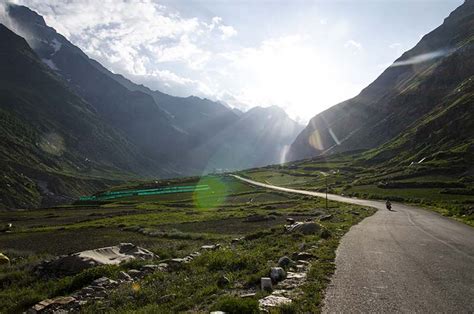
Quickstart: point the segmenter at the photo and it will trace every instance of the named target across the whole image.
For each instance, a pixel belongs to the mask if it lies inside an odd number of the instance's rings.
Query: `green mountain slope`
[[[62,195],[76,195],[82,192],[92,191],[98,186],[104,186],[104,182],[115,180],[127,173],[147,174],[146,170],[153,166],[153,162],[136,153],[136,147],[110,126],[102,121],[92,106],[79,97],[64,84],[62,80],[38,59],[25,40],[0,24],[0,82],[0,165],[2,169],[0,197],[0,206],[20,206],[39,205],[45,200],[41,194],[52,200],[62,199]]]

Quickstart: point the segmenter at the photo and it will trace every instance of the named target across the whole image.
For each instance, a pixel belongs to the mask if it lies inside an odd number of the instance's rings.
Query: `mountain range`
[[[5,207],[36,206],[88,193],[111,182],[134,178],[158,178],[201,174],[218,170],[239,169],[280,162],[281,156],[303,127],[291,119],[279,107],[255,108],[244,113],[217,102],[196,97],[175,97],[134,83],[123,76],[113,73],[91,58],[48,25],[40,15],[26,7],[12,4],[8,6],[8,16],[0,30],[2,61],[0,100],[2,139],[1,167],[5,169],[0,203]]]
[[[423,37],[416,46],[406,52],[389,67],[372,83],[357,96],[334,106],[312,118],[307,126],[298,136],[291,146],[288,159],[296,160],[341,152],[374,149],[373,160],[387,161],[393,158],[401,162],[409,163],[450,149],[470,157],[474,149],[473,100],[474,68],[474,1],[468,0],[449,15],[440,26]]]
[[[381,165],[404,167],[427,160],[447,171],[458,171],[474,177],[474,0],[468,0],[451,13],[438,28],[427,34],[411,49],[404,53],[375,80],[355,97],[338,104],[312,118],[304,129],[277,107],[255,107],[244,113],[221,103],[196,97],[176,97],[136,84],[124,76],[113,73],[91,58],[46,24],[42,17],[24,6],[9,5],[7,26],[0,25],[0,82],[0,165],[3,175],[0,179],[0,207],[28,207],[60,202],[127,180],[192,175],[218,171],[250,168],[319,156],[319,158],[347,152],[364,159],[364,166]]]

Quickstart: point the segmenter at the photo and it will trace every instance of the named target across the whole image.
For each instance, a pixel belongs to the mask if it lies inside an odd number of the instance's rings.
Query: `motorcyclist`
[[[392,205],[390,201],[390,200],[387,199],[386,204],[386,208],[389,210],[391,210]]]

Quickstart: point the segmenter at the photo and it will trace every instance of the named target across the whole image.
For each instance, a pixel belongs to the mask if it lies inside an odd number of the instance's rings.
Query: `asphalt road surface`
[[[430,211],[398,203],[393,203],[392,211],[386,210],[384,202],[351,198],[328,194],[330,200],[374,207],[378,209],[377,213],[351,228],[343,238],[337,251],[336,264],[336,271],[326,292],[323,313],[391,313],[395,312],[412,313],[474,313],[474,228],[468,226]],[[325,193],[319,193],[273,186],[235,176],[237,178],[252,184],[271,189],[321,197],[325,197]]]

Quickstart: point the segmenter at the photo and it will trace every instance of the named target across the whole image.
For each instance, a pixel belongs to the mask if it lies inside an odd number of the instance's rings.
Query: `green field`
[[[38,278],[33,271],[35,265],[42,260],[58,255],[117,244],[121,242],[131,242],[150,250],[159,256],[155,264],[170,258],[184,257],[200,249],[202,245],[219,243],[223,247],[219,250],[205,253],[179,268],[169,271],[152,273],[134,285],[124,285],[111,292],[107,299],[89,303],[81,309],[86,313],[109,312],[173,313],[178,312],[206,312],[231,305],[237,308],[248,307],[255,310],[256,301],[267,293],[259,290],[260,277],[268,276],[270,266],[275,266],[280,257],[304,250],[314,254],[308,279],[302,288],[303,294],[293,304],[282,309],[285,313],[300,312],[319,312],[324,289],[334,268],[335,251],[341,237],[353,225],[373,213],[372,209],[331,202],[327,211],[324,207],[324,202],[318,198],[277,192],[251,186],[226,176],[210,176],[202,178],[189,178],[155,182],[145,182],[117,187],[111,190],[144,189],[177,185],[208,185],[209,189],[186,193],[123,197],[106,201],[85,201],[65,206],[46,209],[6,211],[0,212],[0,225],[14,224],[9,232],[0,233],[0,250],[11,258],[11,266],[0,266],[0,313],[17,313],[46,298],[67,295],[102,276],[116,278],[119,271],[139,267],[141,263],[130,263],[124,265],[92,268],[77,275],[53,279]],[[324,214],[332,214],[332,218],[321,223],[328,232],[324,239],[317,235],[288,234],[283,227],[288,217],[298,220],[315,219]],[[218,279],[225,274],[231,283],[223,288],[217,285]],[[247,216],[259,215],[265,219],[249,223]],[[244,300],[238,296],[250,292],[256,292],[256,296]],[[230,242],[236,238],[243,238],[237,245],[231,246]],[[164,300],[166,294],[174,297]]]
[[[348,153],[327,157],[321,157],[280,165],[270,166],[242,171],[240,175],[262,182],[275,185],[322,192],[326,191],[326,185],[329,192],[344,195],[372,199],[389,199],[402,202],[416,204],[439,212],[445,215],[474,226],[474,180],[471,163],[458,158],[455,153],[450,154],[445,153],[440,161],[435,159],[415,164],[375,163],[369,159],[373,152],[369,151],[364,153]]]

